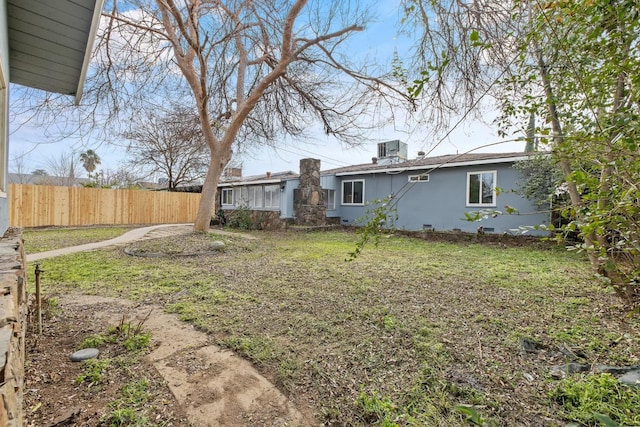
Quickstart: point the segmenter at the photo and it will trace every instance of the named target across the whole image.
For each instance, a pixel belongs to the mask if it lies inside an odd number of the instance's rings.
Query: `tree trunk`
[[[536,42],[534,40],[534,46],[538,68],[544,89],[548,112],[551,120],[553,135],[553,147],[558,149],[564,141],[564,136],[557,109],[556,101],[548,72],[546,63]],[[577,213],[583,202],[582,198],[575,184],[568,179],[571,173],[570,160],[566,156],[560,153],[559,158],[561,168],[566,181],[571,202]],[[591,264],[597,271],[601,271],[601,263],[594,245],[594,236],[591,234],[585,234],[584,239],[587,253]]]
[[[195,231],[200,232],[205,232],[209,230],[210,223],[214,207],[217,190],[217,187],[222,170],[221,162],[213,156],[216,155],[212,152],[208,169],[203,185],[201,196],[197,213],[194,226]]]
[[[615,265],[615,261],[610,257],[614,256],[609,250],[611,246],[605,234],[588,232],[583,235],[586,253],[593,268],[600,276],[607,279],[614,292],[625,302],[632,303],[638,298],[636,287],[629,283],[622,271]],[[557,110],[557,106],[546,64],[539,49],[535,45],[539,72],[542,80],[553,132],[554,147],[558,147],[565,141]],[[613,172],[611,153],[608,149],[605,163],[600,172],[597,206],[599,210],[605,210],[609,201],[607,197],[610,186],[610,179]],[[560,165],[568,187],[571,203],[578,216],[583,203],[582,197],[574,183],[567,179],[572,172],[569,158],[561,150],[559,155]],[[603,251],[607,254],[606,258],[599,256]],[[611,144],[611,137],[606,143]]]

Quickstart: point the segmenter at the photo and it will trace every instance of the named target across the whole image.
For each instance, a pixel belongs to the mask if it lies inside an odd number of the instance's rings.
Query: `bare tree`
[[[58,157],[49,158],[46,163],[47,169],[49,172],[48,183],[53,185],[68,186],[75,186],[78,182],[75,171],[76,165],[74,153],[68,152],[61,152]]]
[[[131,189],[136,188],[140,188],[141,184],[145,179],[135,171],[136,170],[129,165],[120,167],[116,170],[107,169],[101,172],[102,187],[125,188]]]
[[[168,113],[149,112],[137,128],[123,134],[130,142],[126,149],[130,157],[129,164],[143,170],[145,176],[159,175],[166,178],[169,190],[174,190],[179,186],[198,182],[205,176],[209,160],[208,148],[202,135],[198,115],[178,107]]]
[[[198,114],[200,131],[209,150],[208,166],[195,225],[196,230],[208,230],[219,177],[232,155],[248,143],[275,144],[283,134],[301,135],[315,122],[320,121],[326,134],[334,136],[347,143],[357,143],[362,132],[385,124],[382,120],[398,102],[408,102],[405,89],[395,87],[390,76],[375,72],[373,64],[354,64],[346,43],[350,36],[362,30],[369,17],[356,0],[331,3],[302,0],[114,0],[110,11],[105,13],[105,23],[99,35],[94,68],[90,74],[84,97],[85,115],[71,127],[108,122],[106,129],[119,133],[137,127],[136,121],[140,111],[161,106],[169,99],[193,108]],[[61,104],[50,95],[37,111],[13,106],[17,115],[32,111],[36,119],[49,120]]]
[[[500,108],[506,90],[514,90],[513,86],[507,89],[504,85],[520,71],[515,61],[521,53],[520,48],[529,28],[528,2],[489,0],[447,0],[441,1],[419,0],[402,0],[405,10],[404,31],[417,35],[417,41],[407,64],[397,58],[396,71],[410,87],[410,94],[419,100],[419,107],[432,125],[432,129],[437,133],[449,132],[452,120],[461,116],[484,120],[487,108]],[[524,90],[514,96],[531,95]],[[528,119],[529,113],[523,113]]]
[[[27,158],[26,153],[22,152],[21,153],[13,154],[11,158],[10,165],[10,172],[16,175],[12,182],[18,184],[27,184],[29,181],[27,171]]]

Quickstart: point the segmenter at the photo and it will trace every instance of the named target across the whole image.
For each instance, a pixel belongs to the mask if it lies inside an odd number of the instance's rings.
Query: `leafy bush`
[[[255,224],[253,220],[251,210],[247,207],[238,207],[227,221],[227,225],[231,228],[246,230],[251,230],[255,228]]]

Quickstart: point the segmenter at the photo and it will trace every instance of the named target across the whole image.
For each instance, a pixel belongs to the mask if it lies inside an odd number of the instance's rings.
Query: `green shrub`
[[[251,210],[247,207],[239,207],[233,211],[233,213],[227,222],[227,225],[232,228],[246,230],[251,230],[255,228]]]

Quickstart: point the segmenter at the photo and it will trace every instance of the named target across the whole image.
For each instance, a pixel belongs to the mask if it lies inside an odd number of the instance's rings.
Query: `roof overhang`
[[[7,19],[9,50],[10,82],[51,92],[66,94],[74,96],[76,105],[80,102],[104,0],[7,0]]]
[[[502,163],[512,163],[518,161],[528,160],[532,157],[524,155],[522,156],[487,159],[456,162],[455,161],[447,163],[414,165],[414,166],[395,167],[344,172],[334,174],[337,176],[344,176],[361,175],[387,173],[395,174],[405,172],[420,170],[422,171],[427,170],[445,168],[484,165]]]
[[[220,182],[217,187],[239,187],[255,185],[275,184],[279,184],[286,181],[293,179],[297,179],[297,177],[285,177],[287,178],[272,179],[252,180],[244,181],[238,180],[240,181],[232,181]]]

